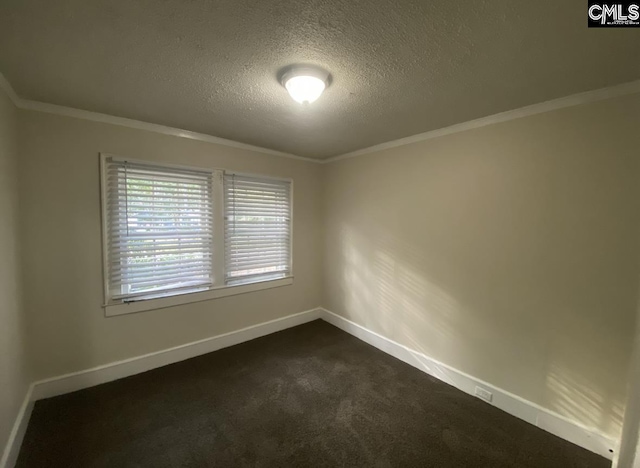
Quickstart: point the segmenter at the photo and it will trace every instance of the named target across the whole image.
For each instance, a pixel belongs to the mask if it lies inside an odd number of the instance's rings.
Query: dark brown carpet
[[[256,340],[114,382],[36,403],[17,467],[330,467],[348,466],[377,467],[608,467],[609,461],[562,440],[435,379],[320,320]]]

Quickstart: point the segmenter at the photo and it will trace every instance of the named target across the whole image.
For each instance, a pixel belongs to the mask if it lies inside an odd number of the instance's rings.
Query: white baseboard
[[[492,404],[506,412],[586,449],[612,460],[613,455],[609,450],[617,450],[618,442],[591,428],[587,428],[560,415],[424,355],[325,309],[317,308],[259,324],[236,331],[133,358],[73,373],[35,382],[30,386],[9,438],[0,463],[0,468],[12,468],[15,464],[35,401],[79,390],[126,377],[225,348],[318,319],[322,319],[381,350],[473,396],[477,384],[493,393]]]
[[[474,395],[476,386],[486,389],[493,393],[493,399],[491,404],[506,412],[557,436],[609,459],[613,459],[614,454],[610,450],[617,451],[618,441],[600,433],[596,429],[586,427],[563,416],[497,387],[449,366],[387,338],[328,310],[322,309],[321,318],[344,331],[438,379],[443,381],[469,394]]]
[[[258,324],[235,331],[136,357],[40,381],[34,383],[33,400],[47,398],[79,390],[137,374],[215,351],[305,323],[315,320],[320,318],[321,309],[317,308]]]
[[[15,421],[0,462],[0,468],[13,468],[17,460],[20,448],[24,437],[34,404],[32,397],[33,391],[33,384],[31,384],[28,389]]]
[[[15,422],[0,462],[0,468],[14,468],[35,401],[79,390],[144,372],[258,338],[321,318],[322,309],[316,308],[209,338],[171,348],[77,372],[35,382],[31,384]]]

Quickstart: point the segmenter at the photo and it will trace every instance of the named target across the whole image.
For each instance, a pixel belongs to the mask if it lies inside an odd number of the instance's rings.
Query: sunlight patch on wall
[[[389,337],[394,337],[413,349],[432,354],[436,350],[455,354],[458,344],[452,323],[459,314],[459,304],[453,297],[427,277],[414,263],[423,261],[409,247],[399,248],[401,244],[372,231],[364,237],[347,225],[343,225],[340,231],[340,247],[344,256],[342,272],[343,293],[348,316],[358,322]]]
[[[617,434],[621,432],[624,405],[619,401],[606,401],[602,394],[601,388],[565,366],[552,364],[546,379],[547,389],[552,393],[554,397],[551,403],[551,409],[568,418],[579,422],[588,427],[596,428],[609,434]]]

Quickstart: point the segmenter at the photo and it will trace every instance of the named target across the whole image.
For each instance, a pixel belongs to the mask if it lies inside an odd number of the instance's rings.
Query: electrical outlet
[[[485,389],[478,386],[476,386],[475,389],[475,395],[484,400],[488,402],[492,402],[492,393]]]

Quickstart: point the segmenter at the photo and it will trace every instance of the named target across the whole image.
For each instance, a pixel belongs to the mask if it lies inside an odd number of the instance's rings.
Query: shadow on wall
[[[344,223],[336,234],[340,260],[338,290],[333,291],[342,307],[342,311],[349,319],[426,355],[556,412],[572,420],[617,438],[621,429],[624,408],[622,395],[611,391],[611,385],[622,387],[623,377],[609,371],[602,359],[595,359],[607,343],[607,336],[595,341],[585,341],[586,335],[576,333],[566,345],[579,359],[569,359],[556,344],[557,329],[545,326],[544,317],[536,317],[536,308],[518,304],[497,311],[489,309],[502,306],[474,292],[465,294],[464,281],[456,283],[446,271],[441,276],[450,280],[443,281],[436,272],[441,260],[436,255],[428,258],[424,250],[403,242],[371,226],[366,228],[366,235]],[[433,273],[427,270],[428,265],[435,265]],[[477,282],[486,283],[485,279],[477,277]]]
[[[30,350],[35,379],[39,380],[94,366],[95,343],[95,317],[103,317],[102,300],[101,253],[99,200],[99,183],[98,160],[92,153],[82,160],[73,161],[73,166],[57,154],[49,154],[46,162],[41,160],[39,151],[31,147],[38,138],[23,138],[25,154],[35,154],[39,157],[22,159],[23,180],[21,198],[25,207],[22,233],[24,249],[23,259],[25,272],[24,283],[29,286],[24,296]],[[48,160],[57,160],[55,165]],[[110,327],[109,322],[102,327]]]

